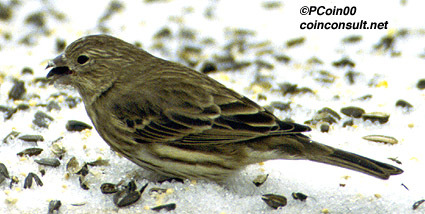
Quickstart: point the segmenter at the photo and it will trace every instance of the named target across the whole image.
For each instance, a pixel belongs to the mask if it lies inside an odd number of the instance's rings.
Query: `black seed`
[[[67,97],[65,100],[65,101],[68,105],[69,108],[73,108],[77,106],[77,104],[81,102],[82,101],[78,98],[72,97]]]
[[[103,183],[100,187],[101,192],[104,194],[110,194],[115,193],[119,190],[118,189],[116,184],[108,183]]]
[[[365,95],[356,99],[357,100],[359,100],[364,101],[372,98],[373,96],[370,94],[366,94],[368,95]]]
[[[356,43],[362,40],[362,36],[358,35],[353,35],[346,37],[343,39],[343,43]]]
[[[35,12],[26,17],[25,22],[27,24],[31,24],[36,26],[37,27],[44,27],[46,20],[45,21],[45,16],[44,12]]]
[[[47,104],[47,105],[46,107],[49,112],[53,110],[61,110],[61,108],[57,102],[52,100]]]
[[[42,158],[40,159],[35,159],[34,161],[38,164],[46,166],[49,166],[56,167],[60,165],[60,161],[58,159],[52,158]]]
[[[66,41],[63,39],[61,39],[57,38],[56,41],[56,46],[55,44],[56,48],[56,52],[59,53],[63,51],[65,49],[66,45]]]
[[[81,168],[80,170],[75,173],[76,174],[84,176],[88,175],[89,171],[87,163],[85,163]]]
[[[85,163],[90,166],[108,166],[109,164],[109,160],[108,160],[99,159],[94,161],[90,162]]]
[[[406,108],[409,109],[413,108],[413,105],[412,105],[408,102],[404,100],[401,100],[401,99],[397,101],[395,105],[398,107]]]
[[[130,205],[136,202],[140,199],[141,195],[142,194],[138,191],[133,191],[121,190],[114,194],[113,199],[114,204],[118,207],[122,207]]]
[[[172,34],[171,30],[167,27],[164,27],[158,31],[154,36],[154,39],[158,39],[169,38],[173,35]]]
[[[287,47],[289,48],[300,45],[304,43],[305,39],[304,37],[298,37],[300,38],[295,38],[287,41],[286,44]]]
[[[169,203],[171,204],[167,204],[161,205],[151,208],[151,210],[158,211],[162,210],[163,209],[167,210],[165,211],[170,211],[176,209],[176,204],[174,203]]]
[[[34,70],[28,67],[24,67],[21,72],[21,74],[28,74],[33,75],[34,72],[32,71]]]
[[[348,120],[343,123],[343,127],[349,126],[353,126],[354,125],[354,121],[351,119],[349,120]]]
[[[0,175],[1,175],[6,178],[10,178],[8,171],[6,167],[3,163],[0,163]]]
[[[43,186],[43,184],[41,180],[36,174],[32,173],[31,173],[34,180],[38,186]]]
[[[206,73],[205,74],[217,71],[217,65],[215,63],[207,61],[208,62],[204,62],[201,69],[200,69],[202,73]]]
[[[289,56],[281,54],[282,55],[275,55],[274,58],[278,61],[282,63],[286,63],[285,64],[290,62],[291,60],[291,58]]]
[[[358,72],[357,72],[350,70],[351,71],[347,71],[345,74],[345,76],[348,80],[351,85],[355,83],[355,79],[361,74]]]
[[[19,110],[26,110],[30,108],[31,107],[27,104],[22,103],[18,105],[17,108]]]
[[[329,132],[330,128],[329,124],[325,123],[324,123],[320,125],[320,131],[324,133],[325,133]]]
[[[344,58],[343,58],[338,61],[336,61],[332,63],[334,65],[332,66],[339,67],[343,67],[347,66],[351,67],[355,67],[355,63],[350,59],[346,57]]]
[[[6,120],[11,118],[17,111],[17,108],[11,108],[11,107],[5,112],[4,116],[4,120],[5,118]]]
[[[74,120],[69,120],[66,125],[66,129],[69,131],[81,131],[87,129],[92,129],[92,126],[89,125],[83,122]]]
[[[380,124],[384,124],[384,123],[388,122],[390,115],[383,113],[378,112],[374,112],[372,113],[364,114],[362,115],[362,119],[366,121],[366,120],[370,120],[372,122],[378,121]]]
[[[53,214],[55,210],[58,214],[59,213],[59,209],[61,205],[61,201],[59,200],[53,200],[49,202],[48,210],[48,214]]]
[[[25,86],[25,85],[24,81],[18,80],[16,81],[15,81],[13,86],[9,92],[9,99],[17,100],[21,100],[26,91]]]
[[[7,143],[11,140],[12,140],[17,137],[20,133],[15,131],[10,132],[3,140],[3,143]]]
[[[25,179],[24,183],[24,187],[25,189],[27,188],[31,188],[33,180],[33,173],[29,173]]]
[[[414,203],[412,207],[414,209],[412,210],[416,210],[421,204],[425,202],[425,200],[423,199],[421,200],[420,200]]]
[[[266,204],[275,209],[279,209],[277,208],[282,207],[286,206],[287,202],[287,201],[286,197],[280,195],[270,194],[266,194],[262,196],[262,200],[265,201]]]
[[[342,113],[346,115],[351,117],[358,118],[362,117],[362,116],[365,112],[366,111],[358,107],[350,106],[349,107],[345,107],[340,110],[341,112]]]
[[[18,184],[19,180],[17,176],[12,176],[11,179],[9,187],[11,189],[14,183],[17,184]]]
[[[23,156],[26,155],[31,156],[38,155],[44,150],[40,148],[35,148],[35,147],[33,148],[29,148],[22,151],[16,154],[19,156]]]
[[[34,120],[32,122],[36,125],[43,128],[48,128],[50,122],[54,120],[52,117],[43,112],[39,111],[38,110],[34,116]]]
[[[33,142],[44,141],[44,137],[40,135],[21,135],[23,136],[19,136],[18,139],[29,142]]]
[[[271,102],[270,106],[271,104],[271,108],[272,107],[279,110],[283,111],[287,111],[290,110],[290,102],[284,103],[285,102],[275,101],[273,102]]]
[[[89,187],[87,185],[87,181],[86,183],[85,177],[80,175],[79,177],[80,187],[85,190],[89,190]]]
[[[264,175],[258,175],[253,181],[254,185],[258,187],[262,185],[267,179],[268,178],[268,174]]]
[[[394,35],[387,35],[383,37],[382,37],[380,41],[375,46],[374,44],[374,49],[377,50],[382,50],[386,51],[390,49],[391,51],[394,47],[395,39]]]
[[[297,200],[304,201],[306,200],[308,196],[302,193],[297,192],[299,193],[292,192],[294,193],[291,194],[294,199]]]
[[[417,86],[418,89],[425,89],[425,79],[422,79],[418,81]]]
[[[323,108],[317,112],[320,113],[328,113],[334,117],[335,119],[340,120],[341,118],[338,113],[331,109],[332,108],[325,107]]]
[[[45,168],[43,166],[39,166],[39,171],[42,177],[43,176],[44,176],[46,172]]]

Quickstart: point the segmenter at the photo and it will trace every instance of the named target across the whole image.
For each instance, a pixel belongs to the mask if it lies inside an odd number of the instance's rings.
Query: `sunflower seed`
[[[114,204],[118,207],[122,207],[130,205],[136,202],[140,199],[141,195],[142,194],[138,191],[132,191],[124,190],[120,190],[114,195],[113,200]]]
[[[40,178],[35,174],[31,172],[30,172],[25,179],[24,183],[24,187],[25,189],[27,188],[31,188],[33,180],[34,178],[34,180],[38,186],[43,186],[43,184]]]
[[[102,193],[105,194],[110,194],[115,193],[119,190],[118,189],[116,184],[108,183],[103,183],[100,187]]]
[[[43,136],[39,135],[21,135],[23,136],[19,136],[18,139],[23,140],[29,142],[33,142],[44,141],[44,140]]]
[[[253,181],[254,185],[258,187],[262,185],[267,179],[269,175],[267,174],[264,175],[263,173],[262,175],[258,175]]]
[[[43,112],[39,111],[37,111],[34,116],[33,124],[34,124],[39,127],[44,128],[48,128],[50,122],[54,120],[53,117],[50,116]]]
[[[294,192],[291,194],[294,199],[297,200],[304,201],[306,200],[308,196],[302,193],[298,192],[299,193]]]
[[[4,176],[6,178],[10,178],[8,171],[6,167],[3,163],[0,163],[0,175]]]
[[[378,121],[380,124],[384,124],[384,123],[388,122],[390,115],[385,113],[377,112],[371,112],[373,113],[364,114],[362,115],[362,119],[366,121],[366,120],[370,120],[372,122]]]
[[[61,205],[61,201],[59,200],[51,200],[49,203],[48,210],[48,214],[53,214],[55,210],[58,214],[59,210],[59,209]]]
[[[341,108],[340,112],[350,117],[359,118],[365,113],[365,109],[364,111],[362,108],[351,106],[347,107]]]
[[[176,205],[175,203],[172,203],[168,204],[161,205],[151,208],[151,210],[157,211],[161,211],[163,209],[167,210],[165,211],[170,211],[176,209]]]
[[[425,200],[423,199],[421,200],[420,200],[414,203],[412,207],[414,209],[412,210],[416,210],[421,204],[425,202]]]
[[[39,155],[43,150],[44,149],[33,147],[35,148],[29,148],[22,151],[16,154],[19,156],[23,156],[26,155],[30,156]]]
[[[370,135],[362,137],[363,139],[375,142],[381,142],[379,143],[389,144],[393,145],[398,143],[398,140],[396,138],[388,136],[380,135]]]
[[[12,140],[17,137],[20,133],[16,131],[14,131],[10,132],[3,140],[3,143],[7,143],[11,140]]]
[[[287,201],[286,197],[280,195],[270,194],[264,194],[266,195],[262,195],[262,199],[266,204],[274,209],[279,209],[277,208],[282,207],[286,206],[287,202]]]
[[[35,159],[34,161],[38,164],[46,166],[49,166],[56,167],[60,165],[60,161],[58,159],[52,158],[42,158],[40,159]]]
[[[69,131],[81,131],[85,129],[92,129],[92,126],[89,125],[83,122],[74,120],[69,120],[66,125],[66,129]]]

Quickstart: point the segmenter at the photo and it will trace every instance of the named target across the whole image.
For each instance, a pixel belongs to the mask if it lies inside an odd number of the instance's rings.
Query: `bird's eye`
[[[79,64],[83,64],[87,62],[89,59],[90,58],[85,55],[80,55],[79,57],[78,55],[77,61]]]

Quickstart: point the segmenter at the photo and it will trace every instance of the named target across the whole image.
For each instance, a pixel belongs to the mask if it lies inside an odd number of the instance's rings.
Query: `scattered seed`
[[[322,123],[320,126],[320,130],[322,133],[326,133],[329,132],[330,128],[330,127],[328,123]]]
[[[364,114],[362,115],[362,119],[365,120],[370,120],[372,122],[378,121],[380,124],[384,124],[384,123],[388,122],[390,115],[385,113],[377,112],[371,112],[373,113]]]
[[[267,179],[269,175],[267,174],[264,175],[263,173],[262,175],[258,175],[253,181],[254,185],[258,187],[262,185]]]
[[[26,91],[25,84],[25,82],[21,80],[16,80],[18,81],[15,81],[13,86],[9,92],[8,97],[9,95],[9,99],[17,100],[21,100]]]
[[[387,35],[383,37],[382,37],[379,42],[375,46],[374,44],[374,49],[377,50],[381,50],[385,51],[389,50],[393,50],[395,41],[395,39],[394,35]]]
[[[58,214],[59,213],[59,209],[61,205],[61,201],[59,200],[51,200],[49,203],[48,210],[48,214],[53,214],[55,210]]]
[[[365,112],[366,111],[361,108],[352,106],[347,107],[341,108],[341,113],[343,113],[345,115],[356,118],[360,118]]]
[[[6,167],[3,163],[0,163],[0,175],[1,175],[6,178],[10,178],[8,171]]]
[[[349,126],[353,126],[354,125],[354,121],[351,119],[349,120],[348,120],[343,123],[343,127]]]
[[[53,110],[61,110],[61,108],[57,102],[53,100],[51,100],[47,105],[46,107],[49,112]]]
[[[60,161],[58,159],[54,158],[42,158],[40,159],[35,159],[34,161],[38,164],[46,166],[49,166],[56,167],[60,165]]]
[[[279,209],[277,208],[282,207],[286,206],[287,202],[287,201],[286,197],[280,195],[270,194],[264,194],[266,195],[262,195],[262,200],[265,201],[266,204],[274,209]]]
[[[10,107],[9,109],[8,107],[4,114],[4,119],[8,120],[9,119],[17,112],[17,108],[14,108]]]
[[[24,183],[24,187],[25,189],[30,188],[31,188],[33,180],[34,178],[34,180],[38,186],[43,186],[43,184],[40,178],[35,174],[31,172],[30,172],[25,179]]]
[[[58,142],[58,140],[60,140],[64,137],[60,137],[59,139],[55,140],[57,142],[53,142],[51,148],[50,148],[53,154],[59,158],[60,159],[62,159],[63,155],[66,153],[66,149],[65,148],[61,142]]]
[[[331,109],[332,108],[325,107],[323,108],[317,112],[320,113],[328,113],[332,115],[332,116],[338,120],[342,119],[341,118],[338,113]]]
[[[343,43],[356,43],[362,40],[362,36],[358,35],[353,35],[346,37],[343,39]]]
[[[308,196],[302,193],[298,192],[296,192],[298,193],[294,192],[291,194],[294,199],[296,200],[305,201],[308,197]]]
[[[355,67],[355,63],[350,59],[346,57],[344,58],[343,58],[338,61],[336,61],[332,63],[334,65],[332,66],[339,67],[344,67],[346,66],[351,67]]]
[[[90,166],[108,166],[109,164],[109,160],[99,159],[96,160],[91,162],[87,162],[86,164]]]
[[[100,187],[101,192],[104,194],[109,194],[116,193],[118,190],[118,188],[116,184],[108,183],[103,183]]]
[[[42,177],[43,176],[44,176],[46,172],[46,171],[44,167],[45,166],[39,165],[38,169],[39,167],[39,171]]]
[[[396,138],[388,136],[380,135],[370,135],[362,137],[363,139],[375,142],[381,142],[379,143],[389,144],[393,145],[398,143],[398,140]]]
[[[425,89],[425,79],[420,79],[422,80],[419,80],[417,84],[417,88],[423,90],[421,89]]]
[[[18,153],[17,154],[17,155],[22,157],[22,156],[26,155],[31,156],[38,155],[44,150],[40,148],[32,147],[34,148],[28,148]]]
[[[408,102],[404,100],[401,100],[401,99],[397,101],[395,105],[398,107],[407,108],[409,110],[413,108],[413,105]]]
[[[168,204],[161,205],[151,208],[151,210],[157,211],[161,211],[163,209],[167,210],[165,211],[170,211],[176,209],[176,205],[175,203],[172,203]]]
[[[278,101],[274,101],[273,103],[272,101],[270,105],[272,105],[270,106],[281,111],[286,111],[290,110],[290,102],[286,103]]]
[[[368,95],[365,95],[354,100],[357,100],[364,101],[372,98],[374,96],[370,94],[366,94]]]
[[[166,192],[168,190],[164,188],[154,187],[149,190],[149,194],[158,193],[156,194],[161,194]]]
[[[27,104],[22,103],[18,105],[17,108],[19,110],[26,110],[30,108],[31,107]]]
[[[412,207],[414,209],[412,210],[416,210],[421,204],[425,202],[425,200],[423,199],[421,200],[420,200],[414,203]]]
[[[85,178],[85,176],[80,175],[79,178],[80,187],[85,190],[89,190],[89,188],[87,182]]]
[[[12,140],[17,137],[20,133],[16,131],[14,131],[10,132],[3,140],[3,143],[7,143],[11,140]]]
[[[118,207],[122,207],[130,205],[136,202],[140,199],[141,195],[142,194],[138,191],[129,191],[125,189],[126,190],[121,190],[114,194],[113,199],[114,204]]]
[[[44,128],[48,128],[50,122],[54,120],[53,117],[50,116],[43,112],[39,111],[37,111],[34,116],[33,124],[34,124],[39,127]]]
[[[44,137],[40,135],[21,135],[23,136],[19,136],[18,139],[23,140],[29,142],[33,142],[44,141]]]
[[[88,165],[86,162],[85,165],[84,163],[80,170],[75,173],[76,174],[84,176],[88,175],[89,172]]]
[[[286,44],[287,47],[290,48],[296,46],[298,46],[304,43],[305,42],[305,38],[303,37],[298,37],[300,38],[295,38],[287,41]]]
[[[13,185],[14,184],[18,184],[19,182],[19,178],[16,176],[12,176],[11,179],[9,187],[11,189]]]
[[[69,120],[66,125],[66,129],[69,131],[81,131],[85,129],[92,129],[92,126],[89,125],[83,122],[74,120]]]
[[[74,174],[75,174],[81,170],[81,168],[79,164],[77,159],[74,157],[72,157],[68,162],[66,166],[66,169],[69,173]]]

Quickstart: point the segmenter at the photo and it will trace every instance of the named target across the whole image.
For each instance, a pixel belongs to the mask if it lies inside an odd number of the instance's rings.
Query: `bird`
[[[402,174],[403,169],[314,141],[304,133],[312,130],[309,126],[281,120],[272,113],[248,98],[227,87],[205,74],[194,70],[183,65],[156,57],[138,47],[113,36],[102,34],[85,36],[71,43],[59,56],[48,62],[46,69],[50,68],[46,78],[56,85],[67,85],[76,89],[82,98],[87,113],[98,133],[111,148],[139,166],[167,177],[186,179],[202,179],[220,182],[227,179],[248,165],[275,159],[309,160],[354,170],[381,179],[387,179],[392,175]]]

